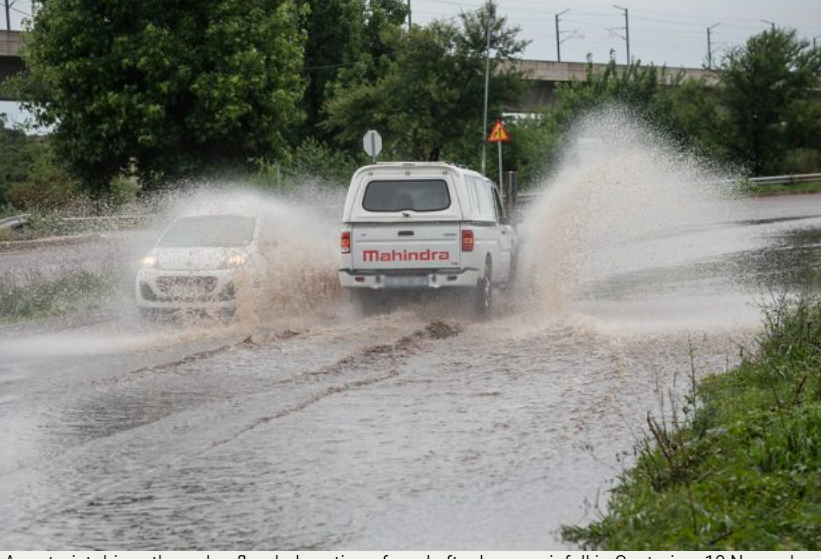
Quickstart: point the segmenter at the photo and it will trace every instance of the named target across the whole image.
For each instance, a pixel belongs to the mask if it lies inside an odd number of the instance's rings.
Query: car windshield
[[[363,208],[368,211],[375,212],[392,212],[407,211],[428,212],[445,210],[450,207],[451,202],[447,184],[444,180],[384,180],[382,181],[373,181],[368,184],[363,201]]]
[[[249,245],[253,239],[256,218],[243,216],[223,215],[221,216],[204,216],[186,217],[177,219],[165,233],[158,244],[159,247],[176,248],[210,247],[237,247]]]

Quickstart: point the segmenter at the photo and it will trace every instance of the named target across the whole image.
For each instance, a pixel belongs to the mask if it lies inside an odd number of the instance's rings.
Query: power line
[[[29,13],[23,10],[17,8],[12,5],[10,8],[11,10],[20,14],[27,17],[34,17]]]

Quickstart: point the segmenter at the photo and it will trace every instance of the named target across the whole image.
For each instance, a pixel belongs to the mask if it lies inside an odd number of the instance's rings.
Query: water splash
[[[552,316],[575,312],[584,291],[601,282],[617,283],[617,278],[663,268],[674,269],[696,258],[710,257],[711,247],[699,245],[697,235],[680,235],[732,219],[739,210],[738,203],[731,200],[732,173],[718,169],[703,159],[677,148],[661,134],[622,107],[611,106],[588,113],[574,127],[558,169],[542,188],[543,196],[531,207],[521,228],[525,248],[522,252],[521,269],[527,294]],[[642,290],[640,282],[634,281],[633,290]]]
[[[289,199],[235,185],[204,186],[168,200],[161,222],[165,224],[184,216],[244,215],[261,218],[262,236],[269,245],[264,257],[249,263],[238,271],[237,317],[244,327],[263,325],[279,318],[307,312],[321,311],[336,302],[339,292],[337,276],[338,256],[334,250],[338,227],[329,216],[338,214],[339,199],[335,191],[309,188],[310,193],[301,192],[298,199]]]

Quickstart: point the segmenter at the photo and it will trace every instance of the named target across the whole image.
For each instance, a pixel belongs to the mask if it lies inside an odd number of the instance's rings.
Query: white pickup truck
[[[494,287],[511,282],[514,273],[517,243],[516,230],[508,223],[498,188],[489,179],[475,172],[444,163],[387,163],[363,167],[354,174],[346,198],[340,242],[342,263],[339,275],[341,286],[351,292],[353,298],[365,306],[390,290],[470,290],[477,310],[481,313],[489,311],[492,305]]]

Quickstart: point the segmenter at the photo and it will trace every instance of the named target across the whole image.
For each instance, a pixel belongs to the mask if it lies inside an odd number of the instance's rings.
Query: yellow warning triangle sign
[[[498,120],[493,128],[489,137],[487,141],[490,143],[507,143],[511,141],[511,137],[500,120]]]

